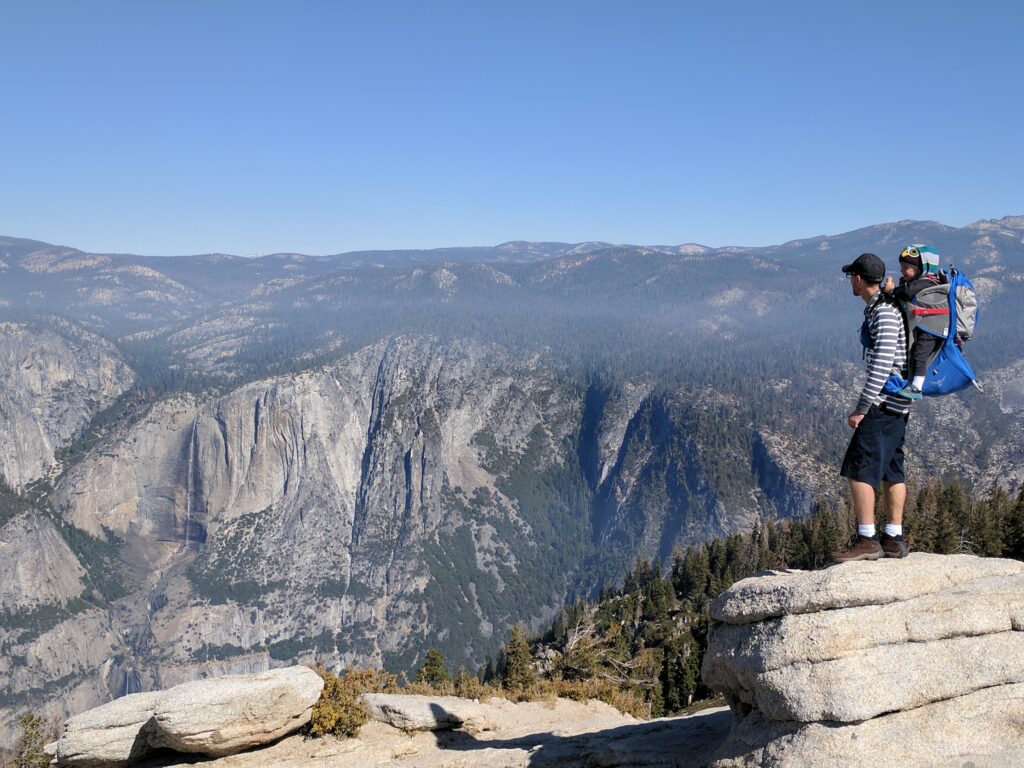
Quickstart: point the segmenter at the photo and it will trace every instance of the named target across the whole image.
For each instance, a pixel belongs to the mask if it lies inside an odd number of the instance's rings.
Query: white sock
[[[913,377],[912,381],[912,385],[918,389],[922,389],[924,384],[925,376],[921,375]]]
[[[860,524],[858,526],[858,534],[863,537],[869,538],[874,537],[876,532],[876,528],[874,524],[866,524],[868,525]]]
[[[903,527],[902,524],[897,525],[889,523],[891,524],[886,524],[885,529],[886,534],[893,537],[902,536]]]

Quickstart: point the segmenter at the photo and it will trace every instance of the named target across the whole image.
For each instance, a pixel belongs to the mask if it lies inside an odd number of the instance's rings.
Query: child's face
[[[909,281],[917,277],[919,273],[919,268],[901,261],[900,268],[901,274],[903,278]]]

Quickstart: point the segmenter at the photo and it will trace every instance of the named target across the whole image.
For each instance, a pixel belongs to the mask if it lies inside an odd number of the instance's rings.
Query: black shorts
[[[903,446],[908,418],[907,414],[890,413],[878,405],[872,405],[853,434],[842,464],[841,476],[871,485],[877,490],[882,482],[896,484],[905,482]]]

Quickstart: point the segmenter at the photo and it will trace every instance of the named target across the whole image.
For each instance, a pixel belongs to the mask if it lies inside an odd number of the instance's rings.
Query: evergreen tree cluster
[[[676,552],[669,568],[639,558],[620,588],[606,589],[596,601],[581,601],[565,608],[546,633],[533,641],[534,665],[549,679],[574,680],[601,678],[644,700],[652,717],[678,712],[712,693],[701,684],[700,669],[707,642],[709,603],[735,582],[761,571],[786,568],[817,569],[830,564],[830,553],[845,546],[855,528],[851,506],[832,507],[822,502],[814,515],[804,519],[764,522],[747,533],[737,534]],[[904,531],[912,550],[945,554],[967,553],[1024,560],[1024,485],[1016,496],[997,486],[982,497],[971,497],[962,484],[935,481],[909,493]],[[880,525],[886,523],[880,507],[876,516]]]

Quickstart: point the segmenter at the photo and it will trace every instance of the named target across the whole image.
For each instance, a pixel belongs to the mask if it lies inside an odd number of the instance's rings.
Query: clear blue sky
[[[360,249],[494,244],[513,239],[665,244],[762,245],[907,218],[936,219],[955,226],[1024,211],[1024,4],[1013,2],[558,2],[554,0],[368,2],[190,0],[61,2],[0,0],[0,234],[35,238],[95,251],[149,254],[295,252],[321,254]]]

